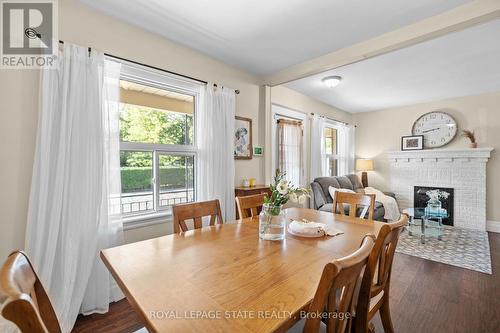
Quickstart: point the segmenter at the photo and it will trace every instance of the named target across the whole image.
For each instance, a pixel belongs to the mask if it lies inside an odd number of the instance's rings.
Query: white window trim
[[[343,124],[334,120],[326,119],[325,124],[325,128],[331,128],[336,130],[337,132],[336,142],[337,146],[337,154],[324,154],[323,164],[325,169],[323,170],[328,170],[328,159],[331,158],[337,160],[337,172],[338,170],[338,165],[341,158],[342,157],[338,154],[339,148],[339,142],[338,142],[340,131],[344,130]],[[324,133],[323,132],[323,142],[325,139]],[[339,175],[332,175],[334,176],[338,176]]]
[[[121,215],[125,230],[171,221],[171,207],[159,208],[159,183],[155,174],[158,164],[158,156],[162,153],[177,155],[181,155],[194,156],[194,174],[196,176],[197,160],[197,134],[195,129],[193,136],[193,143],[190,145],[173,145],[130,142],[120,142],[120,151],[126,150],[133,151],[152,151],[153,155],[153,183],[155,195],[153,204],[154,210],[140,213]],[[185,78],[174,74],[168,73],[125,61],[121,61],[122,63],[120,79],[131,81],[137,83],[155,87],[193,96],[194,98],[194,111],[193,128],[197,129],[197,119],[196,115],[200,107],[201,103],[200,99],[203,83]],[[197,196],[197,179],[194,175],[194,198]]]
[[[172,223],[172,214],[170,210],[165,211],[147,214],[143,214],[134,216],[129,216],[122,218],[123,227],[124,231],[129,230],[159,224]]]

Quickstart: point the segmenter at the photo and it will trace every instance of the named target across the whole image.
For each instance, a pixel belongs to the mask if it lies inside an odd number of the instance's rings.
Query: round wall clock
[[[414,122],[412,130],[412,135],[424,135],[424,146],[427,148],[435,148],[444,146],[453,140],[457,133],[457,124],[453,117],[447,113],[442,111],[433,111],[423,115]]]

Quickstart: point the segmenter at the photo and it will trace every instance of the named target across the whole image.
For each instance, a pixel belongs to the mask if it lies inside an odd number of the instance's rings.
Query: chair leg
[[[391,318],[388,298],[386,298],[386,299],[382,305],[379,310],[381,319],[385,333],[394,333],[394,330]]]

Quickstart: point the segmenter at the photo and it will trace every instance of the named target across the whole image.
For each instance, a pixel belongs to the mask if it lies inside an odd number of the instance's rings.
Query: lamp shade
[[[374,169],[373,159],[357,159],[356,162],[356,170],[359,171],[370,171]]]

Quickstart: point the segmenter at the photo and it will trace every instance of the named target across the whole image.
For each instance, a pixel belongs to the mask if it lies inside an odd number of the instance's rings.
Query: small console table
[[[434,236],[438,238],[438,240],[442,240],[442,233],[443,226],[442,221],[449,216],[444,213],[433,213],[429,212],[424,208],[408,208],[402,212],[409,215],[408,229],[408,233],[411,237],[415,233],[419,234],[421,239],[421,243],[425,245],[425,236]],[[421,228],[414,228],[419,227]]]
[[[235,196],[237,197],[253,195],[258,194],[266,194],[270,195],[271,193],[270,189],[268,185],[254,185],[256,186],[242,187],[236,187],[235,190]],[[236,219],[239,219],[238,212],[236,208]]]

